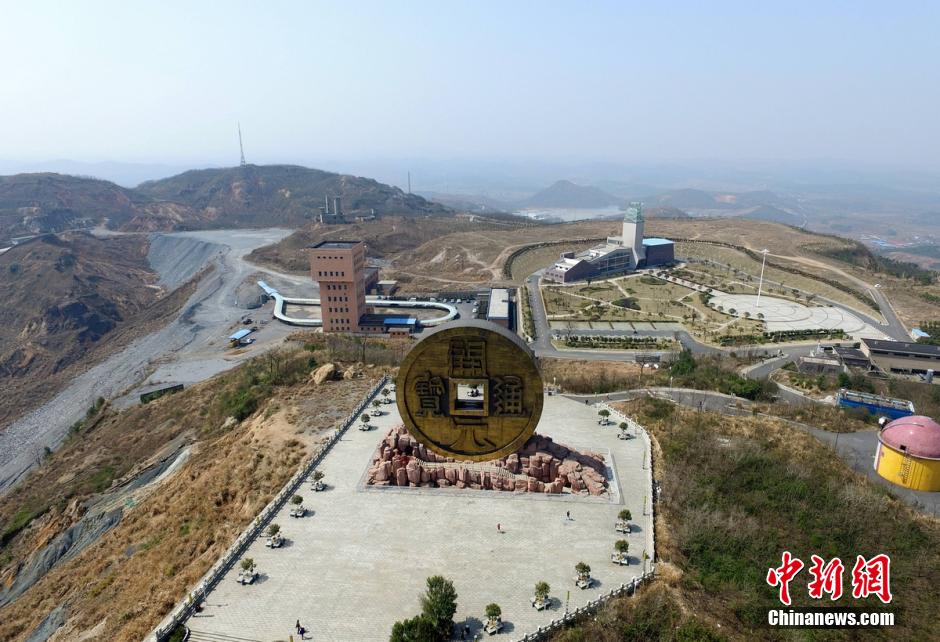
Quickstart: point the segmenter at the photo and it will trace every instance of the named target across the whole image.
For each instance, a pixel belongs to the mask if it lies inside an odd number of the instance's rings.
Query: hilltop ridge
[[[559,180],[548,187],[534,194],[523,201],[522,205],[526,207],[569,208],[577,208],[582,209],[612,207],[622,204],[622,200],[596,187],[579,185],[567,180]]]
[[[293,165],[249,165],[242,167],[191,170],[175,176],[143,183],[135,188],[125,188],[105,180],[51,173],[22,174],[0,177],[0,242],[22,237],[102,226],[121,231],[166,231],[232,227],[299,227],[314,220],[325,197],[341,197],[344,211],[350,216],[363,215],[442,216],[454,213],[449,208],[374,180]]]

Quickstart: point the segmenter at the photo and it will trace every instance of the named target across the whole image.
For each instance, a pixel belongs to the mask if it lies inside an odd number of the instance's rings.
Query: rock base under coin
[[[374,454],[367,476],[368,485],[380,486],[461,488],[558,494],[567,493],[597,496],[607,495],[608,483],[605,473],[606,467],[603,455],[586,451],[580,452],[536,433],[516,452],[502,458],[484,462],[464,462],[441,456],[429,450],[410,435],[403,424],[390,429]]]

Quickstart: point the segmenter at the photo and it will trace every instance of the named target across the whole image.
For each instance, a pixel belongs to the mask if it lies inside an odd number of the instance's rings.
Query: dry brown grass
[[[52,507],[13,542],[17,558],[68,526],[71,517],[61,499],[83,496],[80,481],[107,462],[140,460],[174,436],[192,440],[192,454],[182,468],[159,485],[135,496],[139,503],[126,511],[120,524],[74,559],[57,566],[15,602],[0,611],[0,640],[22,640],[56,606],[68,603],[69,618],[60,635],[74,637],[97,626],[96,639],[142,639],[203,574],[300,465],[310,445],[353,409],[379,373],[371,370],[362,378],[316,385],[308,381],[276,390],[250,419],[228,431],[219,430],[219,418],[203,412],[227,385],[220,378],[110,418],[54,455],[25,486],[30,489],[6,498],[0,508],[5,515],[30,498],[48,501]]]
[[[647,235],[723,242],[741,246],[757,251],[768,248],[775,254],[800,256],[812,255],[813,250],[825,247],[852,247],[852,242],[832,237],[815,234],[777,223],[762,221],[697,218],[692,219],[654,219],[647,222],[646,227]]]
[[[556,384],[564,391],[578,394],[585,393],[604,393],[641,387],[641,369],[636,363],[619,361],[585,361],[564,359],[541,358],[540,363],[543,381],[548,385]],[[650,374],[648,368],[645,373]]]

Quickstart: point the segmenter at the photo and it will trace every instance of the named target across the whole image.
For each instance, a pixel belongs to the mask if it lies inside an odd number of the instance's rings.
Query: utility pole
[[[411,177],[410,170],[407,175],[408,179],[408,192],[409,196],[412,192],[411,181]]]
[[[239,141],[240,153],[240,166],[244,168],[247,164],[245,158],[243,147],[242,134],[240,128],[240,121],[237,126],[238,130]]]
[[[759,287],[757,296],[756,307],[759,308],[760,304],[760,300],[762,289],[762,284],[763,280],[764,272],[768,250],[766,248],[762,250],[763,257],[761,270],[760,275]]]

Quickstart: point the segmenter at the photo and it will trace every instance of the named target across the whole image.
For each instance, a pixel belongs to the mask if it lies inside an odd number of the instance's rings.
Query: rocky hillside
[[[309,260],[304,249],[322,240],[349,238],[361,239],[366,243],[370,257],[390,260],[397,255],[453,233],[464,232],[504,231],[509,232],[519,229],[542,228],[539,224],[513,216],[505,219],[462,215],[452,217],[417,220],[400,216],[391,216],[372,221],[358,222],[346,225],[331,225],[316,223],[305,226],[276,244],[256,249],[249,256],[249,260],[288,272],[303,273],[309,271]]]
[[[350,216],[370,214],[416,216],[448,214],[449,210],[445,207],[371,179],[339,174],[292,165],[249,166],[243,167],[189,171],[173,177],[144,183],[137,188],[137,193],[157,201],[165,201],[189,207],[213,226],[299,226],[311,221],[324,203],[324,197],[340,196],[344,211]]]
[[[216,227],[301,226],[312,221],[327,196],[341,196],[344,209],[350,216],[374,212],[378,215],[427,216],[448,215],[453,212],[446,207],[373,180],[296,166],[249,166],[244,167],[196,170],[129,189],[104,180],[49,173],[28,174],[0,177],[0,246],[8,244],[11,239],[102,225],[124,231],[167,231]]]
[[[4,305],[0,306],[0,383],[7,392],[0,397],[0,426],[30,405],[40,400],[54,381],[116,331],[131,322],[138,323],[140,314],[150,317],[156,314],[152,307],[163,297],[163,290],[155,284],[158,276],[150,270],[147,259],[147,238],[140,236],[124,236],[101,239],[84,232],[70,232],[59,236],[45,235],[14,247],[0,255],[0,289],[4,294]]]
[[[10,237],[25,236],[85,227],[101,221],[109,221],[112,226],[120,226],[141,212],[140,197],[132,191],[107,181],[49,173],[37,173],[0,177],[0,240]]]

